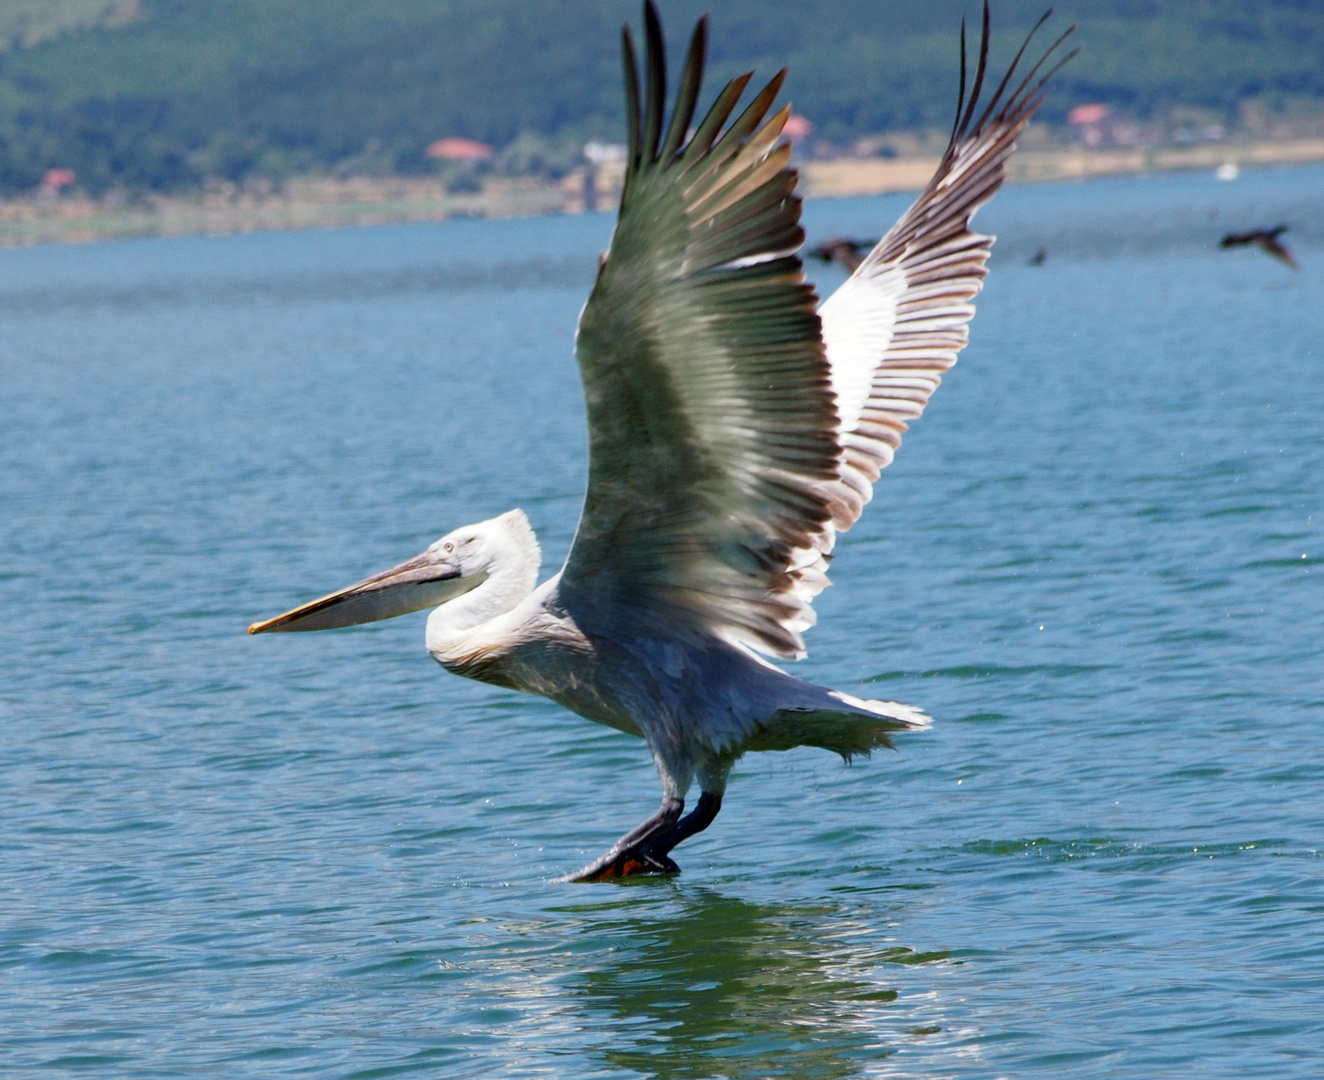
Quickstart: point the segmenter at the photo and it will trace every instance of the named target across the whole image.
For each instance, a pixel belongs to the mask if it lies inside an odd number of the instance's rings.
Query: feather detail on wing
[[[802,631],[813,624],[812,598],[827,584],[826,565],[837,532],[857,521],[874,482],[964,343],[992,239],[968,231],[970,217],[1002,184],[1005,161],[1041,98],[1049,74],[1034,81],[1051,50],[1003,103],[1023,48],[982,114],[974,121],[988,55],[988,9],[973,93],[966,98],[964,25],[959,106],[949,147],[930,185],[820,313],[795,252],[804,240],[788,147],[778,144],[788,107],[764,121],[785,73],[780,74],[728,125],[750,75],[731,81],[689,137],[704,62],[706,18],[696,27],[670,124],[664,136],[665,58],[656,10],[647,2],[647,90],[642,113],[635,55],[628,27],[623,31],[629,141],[626,180],[617,228],[578,328],[577,349],[588,409],[590,461],[586,503],[558,591],[585,632],[711,635],[785,659],[804,655]]]
[[[805,284],[796,251],[804,240],[788,146],[778,144],[788,107],[764,120],[783,78],[779,73],[735,121],[727,123],[750,76],[729,83],[687,141],[705,60],[706,19],[696,28],[668,129],[663,135],[665,64],[660,26],[651,3],[647,4],[647,91],[641,116],[634,52],[628,28],[623,32],[630,150],[619,221],[577,331],[577,353],[586,395],[590,441],[589,484],[582,516],[559,589],[583,630],[621,633],[623,620],[641,622],[664,636],[695,631],[786,658],[803,654],[800,631],[813,622],[809,602],[826,581],[819,550],[833,512],[831,486],[840,477],[839,426],[812,288]]]
[[[1041,78],[1038,71],[1075,26],[1063,33],[1008,98],[1003,96],[1031,39],[1052,11],[1039,20],[981,115],[974,121],[987,66],[990,10],[985,2],[979,60],[972,91],[967,101],[964,24],[961,36],[961,87],[952,135],[939,168],[917,200],[821,309],[823,331],[841,423],[842,469],[839,481],[828,486],[833,497],[833,530],[845,530],[859,518],[882,468],[890,464],[910,421],[919,417],[936,387],[968,341],[968,323],[975,311],[970,302],[981,288],[994,238],[969,231],[970,218],[999,190],[1016,140],[1040,104],[1048,78],[1076,52],[1072,52]]]

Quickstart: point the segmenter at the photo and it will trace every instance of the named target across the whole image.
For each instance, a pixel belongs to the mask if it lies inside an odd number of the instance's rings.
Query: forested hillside
[[[412,172],[429,168],[422,149],[438,136],[462,135],[505,147],[523,136],[507,159],[533,168],[592,137],[621,137],[618,26],[640,14],[632,0],[106,0],[8,0],[41,34],[1,29],[0,192],[31,190],[51,167],[73,168],[86,190],[181,188],[213,175],[232,179],[313,171]],[[697,14],[713,10],[712,91],[718,79],[753,66],[768,75],[786,62],[792,67],[786,93],[830,140],[944,123],[955,97],[956,35],[963,8],[977,18],[977,0],[661,0],[662,12],[676,53]],[[1083,55],[1063,73],[1045,115],[1059,119],[1071,104],[1100,100],[1138,118],[1175,105],[1197,106],[1231,117],[1246,98],[1271,108],[1324,96],[1324,2],[1310,0],[1077,0],[1061,4],[1056,26],[1077,20]],[[994,0],[995,48],[1003,59],[1042,10],[1044,0]]]

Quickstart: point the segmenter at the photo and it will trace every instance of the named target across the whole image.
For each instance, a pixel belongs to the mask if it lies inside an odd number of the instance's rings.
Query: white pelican
[[[651,1],[646,5],[647,89],[643,111],[629,26],[622,31],[630,147],[617,228],[577,327],[576,349],[586,396],[590,447],[588,489],[573,545],[561,572],[537,587],[541,551],[524,513],[517,509],[447,534],[414,559],[250,628],[250,633],[346,627],[427,608],[426,648],[450,672],[547,697],[584,717],[645,739],[662,780],[661,808],[570,881],[679,871],[668,852],[714,821],[731,767],[745,752],[812,745],[849,757],[890,745],[889,733],[927,726],[925,713],[905,704],[866,700],[798,680],[762,658],[799,659],[836,536],[858,519],[883,468],[964,344],[993,238],[969,231],[971,216],[1002,185],[1004,166],[1052,74],[1037,75],[1059,40],[1010,94],[1005,94],[1025,47],[977,118],[988,48],[988,4],[973,91],[967,97],[964,24],[957,118],[941,165],[914,204],[821,308],[796,254],[804,239],[790,148],[779,138],[790,106],[765,119],[786,73],[780,72],[732,123],[728,120],[752,75],[729,82],[697,128],[691,129],[705,59],[707,17],[695,29],[669,125],[664,128],[665,64],[661,26]],[[696,808],[683,817],[684,798],[696,779],[701,792]]]

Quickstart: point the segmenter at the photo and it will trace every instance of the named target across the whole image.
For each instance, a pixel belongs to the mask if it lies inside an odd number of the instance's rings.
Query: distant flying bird
[[[1047,252],[1045,248],[1041,247],[1028,259],[1028,264],[1034,266],[1039,266],[1044,264],[1047,258]]]
[[[805,254],[828,263],[836,262],[852,274],[861,264],[865,253],[877,245],[877,240],[860,240],[841,237],[833,237],[808,250]]]
[[[849,757],[891,745],[890,733],[925,727],[929,719],[913,706],[856,697],[798,680],[763,658],[799,659],[837,534],[857,521],[879,475],[963,346],[993,239],[969,231],[970,216],[1002,185],[1005,164],[1052,76],[1038,73],[1061,39],[1005,97],[1029,38],[984,110],[977,113],[988,59],[988,7],[972,92],[966,97],[964,26],[957,116],[948,148],[927,188],[838,291],[820,307],[795,253],[804,241],[790,147],[780,139],[788,106],[765,119],[786,74],[781,72],[730,122],[751,74],[731,80],[690,135],[706,53],[707,17],[696,26],[669,125],[664,126],[665,58],[659,18],[651,2],[645,7],[647,69],[643,111],[629,26],[623,30],[629,149],[619,220],[577,330],[576,349],[586,396],[590,447],[588,488],[574,544],[560,573],[536,587],[541,551],[520,509],[448,533],[416,558],[250,628],[251,633],[329,629],[380,620],[429,607],[426,648],[449,671],[496,685],[542,695],[591,720],[646,739],[662,781],[661,809],[570,879],[581,881],[679,871],[668,853],[718,815],[731,766],[747,751],[817,746]],[[696,808],[682,817],[685,796],[695,780],[701,791]]]
[[[1270,230],[1262,229],[1224,235],[1219,247],[1226,249],[1254,244],[1270,255],[1280,260],[1295,269],[1300,269],[1290,250],[1277,238],[1289,228],[1284,224]]]

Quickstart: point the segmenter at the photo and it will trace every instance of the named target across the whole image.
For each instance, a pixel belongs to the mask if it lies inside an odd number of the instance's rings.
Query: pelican
[[[452,531],[410,560],[248,629],[251,634],[343,628],[433,607],[426,626],[427,650],[449,672],[548,698],[580,716],[644,739],[662,781],[661,807],[594,862],[563,880],[588,881],[680,872],[669,852],[715,820],[733,764],[746,752],[814,745],[849,758],[891,745],[892,733],[927,727],[928,717],[912,705],[864,699],[794,678],[771,661],[800,659],[837,535],[858,520],[880,474],[964,345],[993,238],[971,232],[971,216],[1000,188],[1008,158],[1058,66],[1038,75],[1063,35],[1009,94],[1027,39],[990,101],[978,113],[988,57],[989,13],[985,2],[978,66],[967,96],[964,23],[957,115],[941,165],[913,205],[821,307],[796,253],[804,241],[790,147],[781,137],[790,105],[768,115],[787,72],[781,71],[731,120],[752,73],[732,79],[693,129],[707,45],[707,16],[695,28],[669,123],[664,126],[665,58],[659,15],[647,2],[644,108],[631,29],[622,29],[629,159],[617,225],[576,331],[575,347],[587,403],[590,470],[582,514],[564,567],[539,586],[540,545],[520,509]],[[685,815],[685,797],[697,781],[698,803]]]

